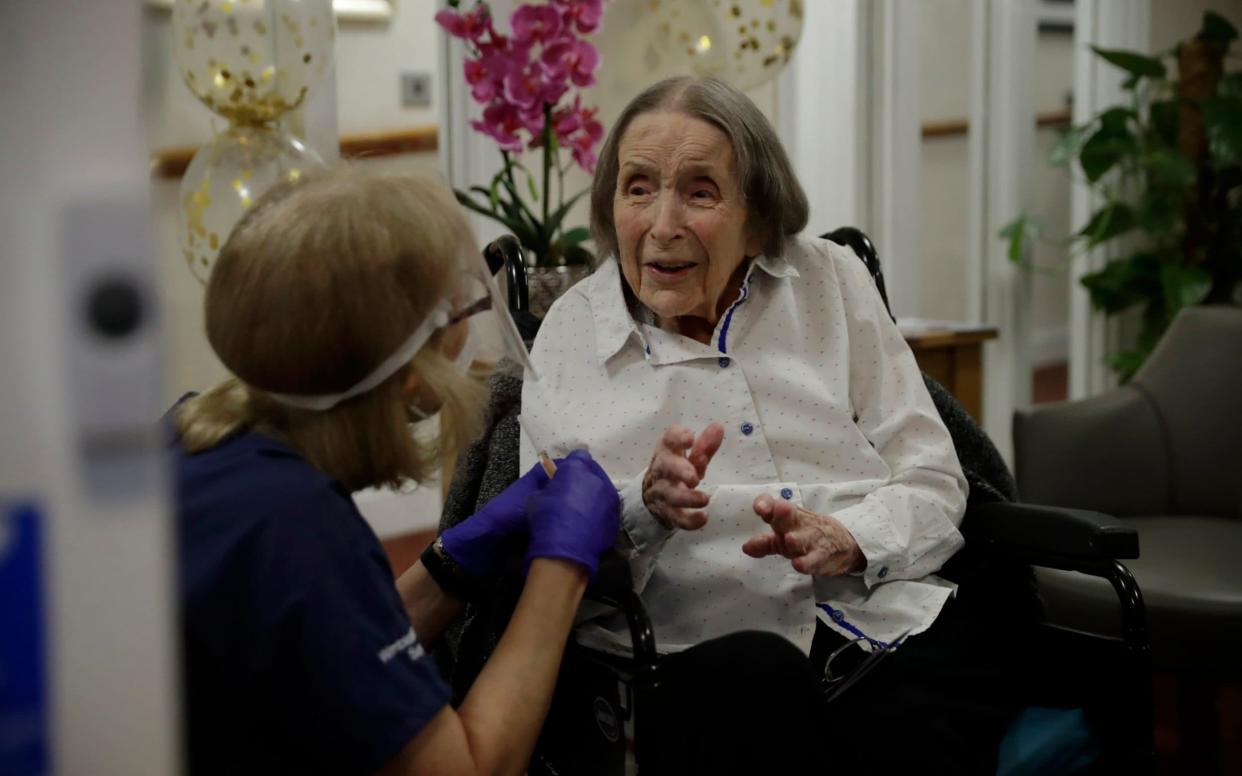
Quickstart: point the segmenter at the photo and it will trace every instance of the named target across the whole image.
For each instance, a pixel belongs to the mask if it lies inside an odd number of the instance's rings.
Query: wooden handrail
[[[921,133],[923,139],[963,135],[968,134],[970,125],[967,119],[951,119],[947,120],[927,122],[923,124]],[[1073,117],[1069,108],[1036,114],[1036,126],[1041,128],[1067,126],[1071,123]]]
[[[411,153],[435,152],[438,147],[438,127],[434,124],[403,129],[343,135],[340,140],[340,154],[347,158],[369,158]],[[150,165],[152,178],[175,179],[182,176],[199,147],[178,147],[159,150],[152,155]]]
[[[340,152],[345,158],[376,157],[410,153],[434,153],[438,147],[438,127],[434,124],[402,129],[343,135],[340,140]],[[151,156],[150,170],[153,177],[165,179],[176,179],[183,175],[199,147],[173,147],[159,150]],[[924,122],[921,132],[923,139],[963,135],[969,132],[969,121],[964,119]],[[1036,114],[1036,127],[1053,127],[1070,125],[1072,112],[1068,109]]]

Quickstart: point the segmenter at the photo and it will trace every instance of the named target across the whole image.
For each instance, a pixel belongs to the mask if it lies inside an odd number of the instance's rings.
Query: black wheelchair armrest
[[[968,542],[982,544],[990,550],[1018,557],[1031,564],[1072,570],[1120,559],[1130,559],[1139,557],[1139,545],[1137,532],[1114,517],[1097,512],[1059,507],[1006,502],[975,504],[968,510],[962,528]]]
[[[606,552],[601,558],[597,574],[588,586],[584,598],[616,607],[625,615],[630,632],[636,675],[642,683],[649,685],[653,683],[658,659],[656,650],[654,631],[642,600],[633,589],[633,579],[628,561],[615,549]]]
[[[1111,516],[1097,512],[1059,507],[1005,502],[972,505],[967,511],[962,530],[968,545],[982,546],[987,552],[1007,556],[1029,565],[1080,572],[1106,579],[1116,591],[1121,611],[1123,638],[1140,661],[1146,660],[1149,644],[1146,623],[1146,611],[1141,592],[1131,572],[1120,560],[1140,557],[1137,531]]]

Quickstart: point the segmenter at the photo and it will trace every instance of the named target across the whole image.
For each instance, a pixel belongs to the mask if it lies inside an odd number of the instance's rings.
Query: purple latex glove
[[[499,572],[502,561],[502,550],[509,537],[527,534],[527,507],[529,499],[548,484],[549,478],[540,464],[535,464],[528,472],[491,500],[478,512],[443,532],[440,538],[444,549],[463,571],[474,577],[483,577]]]
[[[547,485],[530,497],[528,510],[530,536],[526,561],[526,570],[535,558],[558,558],[573,561],[585,567],[592,579],[597,571],[600,555],[613,546],[619,527],[620,500],[616,489],[607,475],[585,450],[575,450],[559,464],[555,475]]]

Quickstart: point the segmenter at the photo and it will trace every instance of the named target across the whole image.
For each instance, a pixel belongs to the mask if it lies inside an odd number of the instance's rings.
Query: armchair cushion
[[[1242,553],[1242,521],[1227,518],[1182,515],[1129,518],[1125,524],[1136,528],[1142,548],[1141,557],[1126,562],[1141,587],[1146,605],[1155,667],[1165,669],[1192,667],[1198,671],[1238,675],[1237,655],[1242,654],[1242,575],[1238,566]],[[1037,577],[1049,620],[1065,627],[1109,635],[1120,633],[1116,594],[1106,580],[1066,571],[1038,568]]]

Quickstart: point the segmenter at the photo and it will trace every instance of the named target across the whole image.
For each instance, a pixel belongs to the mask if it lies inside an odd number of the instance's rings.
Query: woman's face
[[[734,153],[726,134],[712,124],[675,111],[641,114],[629,124],[619,144],[619,170],[613,206],[621,270],[635,296],[663,320],[692,315],[714,325],[725,307],[734,300],[724,297],[732,278],[745,258],[759,253],[759,241],[749,235],[746,206],[736,177]]]

